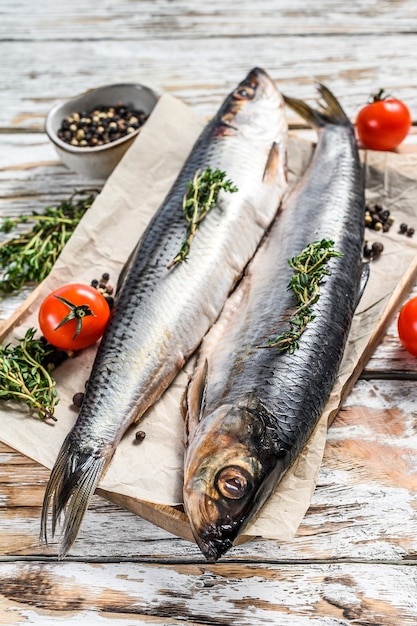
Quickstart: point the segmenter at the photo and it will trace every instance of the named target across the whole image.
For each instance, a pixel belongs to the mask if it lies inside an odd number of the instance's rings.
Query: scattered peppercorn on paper
[[[245,537],[261,536],[281,541],[291,541],[310,504],[324,452],[327,429],[336,415],[341,403],[361,371],[417,276],[417,239],[399,232],[400,223],[417,226],[415,203],[417,195],[417,155],[369,152],[364,157],[368,203],[381,203],[395,220],[388,232],[365,231],[369,247],[375,241],[383,242],[383,253],[371,262],[371,276],[354,318],[347,348],[337,382],[324,412],[308,445],[255,521],[247,529]],[[23,335],[28,327],[37,326],[37,312],[44,297],[57,286],[70,282],[90,282],[92,277],[108,272],[114,285],[131,251],[175,179],[205,121],[179,100],[164,94],[137,138],[114,171],[73,235],[50,274],[6,324],[0,339],[3,344]],[[175,507],[182,503],[183,423],[180,405],[194,362],[192,357],[170,387],[139,424],[131,428],[124,437],[99,487],[99,493],[178,535],[192,538],[185,517]],[[60,400],[55,412],[57,423],[41,422],[23,407],[4,402],[0,404],[0,440],[48,468],[52,468],[63,440],[76,419],[77,413],[72,404],[73,394],[83,391],[97,348],[90,347],[64,362],[54,373]],[[315,148],[311,142],[291,134],[289,150],[290,184],[294,183],[303,173]],[[147,436],[134,437],[138,430]]]

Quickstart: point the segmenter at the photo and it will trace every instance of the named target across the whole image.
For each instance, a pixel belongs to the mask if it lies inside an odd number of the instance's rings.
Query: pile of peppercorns
[[[114,303],[113,293],[114,291],[113,287],[108,283],[110,277],[109,273],[105,272],[101,276],[100,280],[94,278],[91,282],[91,286],[96,289],[104,296],[108,303],[110,308],[112,308]]]
[[[365,208],[365,225],[369,228],[376,230],[381,230],[384,232],[388,232],[393,224],[394,220],[391,216],[389,210],[383,208],[383,206],[379,204],[376,204],[372,206],[367,204]]]
[[[57,133],[59,138],[69,144],[78,147],[95,147],[107,144],[130,134],[134,132],[142,126],[146,121],[149,115],[139,110],[133,109],[123,103],[119,103],[114,106],[98,106],[88,112],[84,111],[78,112],[74,112],[69,116],[63,119],[60,128]]]
[[[394,221],[390,214],[389,210],[384,209],[382,205],[376,204],[372,206],[367,204],[365,208],[365,226],[376,231],[388,232]],[[377,241],[369,245],[368,240],[365,240],[363,252],[364,257],[370,260],[373,260],[377,258],[382,254],[384,247],[381,242]]]
[[[386,209],[380,204],[371,205],[367,204],[365,208],[365,226],[376,231],[388,232],[394,222],[394,218],[391,216],[390,211]],[[378,257],[382,254],[384,247],[381,242],[374,242],[371,246],[366,239],[363,253],[364,253],[365,258],[374,259]],[[399,227],[399,234],[404,234],[409,237],[414,236],[415,229],[402,222]]]

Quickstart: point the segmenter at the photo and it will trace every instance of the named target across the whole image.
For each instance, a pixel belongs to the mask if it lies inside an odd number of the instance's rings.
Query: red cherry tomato
[[[356,126],[358,137],[363,146],[369,149],[386,151],[395,149],[405,138],[408,133],[412,122],[410,112],[407,106],[400,100],[390,97],[383,97],[383,90],[373,97],[373,101],[362,108],[359,112],[356,121]]]
[[[38,317],[40,329],[48,342],[56,347],[65,350],[79,350],[95,343],[102,335],[108,322],[110,314],[110,308],[104,296],[96,289],[88,285],[75,283],[63,286],[55,290],[47,296],[41,305]]]
[[[414,297],[404,304],[400,312],[398,319],[398,335],[403,346],[408,352],[414,356],[417,356],[417,297]]]

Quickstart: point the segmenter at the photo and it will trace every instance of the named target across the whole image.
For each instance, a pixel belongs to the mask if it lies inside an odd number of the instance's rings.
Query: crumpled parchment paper
[[[12,317],[1,337],[2,344],[21,336],[29,326],[37,326],[37,313],[40,303],[50,290],[64,283],[79,281],[88,282],[106,272],[110,273],[111,283],[116,284],[118,275],[153,213],[158,209],[205,122],[185,104],[168,95],[162,95],[151,116],[132,146],[109,178],[101,193],[83,219],[49,276],[27,301],[24,311]],[[417,241],[398,234],[395,224],[388,233],[379,234],[368,230],[369,240],[383,240],[385,249],[381,257],[372,263],[371,276],[355,316],[340,374],[325,411],[307,447],[255,521],[246,529],[245,536],[260,536],[285,541],[291,540],[310,503],[325,446],[327,429],[352,381],[358,376],[378,339],[382,326],[415,276]],[[128,500],[172,507],[182,502],[183,424],[180,405],[194,362],[192,357],[161,399],[148,411],[141,422],[126,433],[100,485],[100,490],[114,495],[119,503]],[[83,391],[96,350],[92,347],[64,363],[55,373],[60,401],[56,409],[57,423],[42,423],[28,413],[27,409],[11,403],[0,403],[0,438],[3,442],[51,469],[63,440],[78,415],[71,405],[74,393]],[[371,202],[379,201],[394,214],[398,224],[404,221],[412,224],[415,219],[414,203],[417,196],[417,156],[368,152],[366,160],[367,195]],[[290,181],[294,182],[303,172],[312,154],[313,144],[292,136],[289,149]],[[135,430],[145,430],[146,438],[139,446],[135,440]],[[158,512],[152,519],[164,527],[166,518],[158,520]]]

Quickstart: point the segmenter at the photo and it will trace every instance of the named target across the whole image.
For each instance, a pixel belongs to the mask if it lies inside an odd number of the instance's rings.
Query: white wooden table
[[[108,624],[193,624],[213,626],[275,624],[286,626],[411,625],[417,624],[417,362],[400,348],[394,320],[329,432],[325,456],[313,501],[293,543],[279,545],[271,541],[254,541],[236,548],[215,565],[205,563],[197,547],[96,496],[72,551],[63,562],[40,549],[38,542],[40,507],[49,472],[0,443],[0,624]],[[417,4],[412,0],[389,2],[371,0],[343,3],[338,0],[271,0],[198,3],[191,0],[52,1],[2,0],[0,11],[0,140],[0,216],[13,216],[57,204],[76,190],[93,184],[62,166],[43,132],[44,117],[54,103],[95,86],[120,81],[138,81],[181,98],[205,116],[210,116],[233,86],[255,65],[264,67],[285,93],[311,99],[316,79],[326,83],[338,95],[352,119],[371,93],[383,87],[406,101],[417,120]],[[0,301],[0,319],[6,320],[29,292]]]

